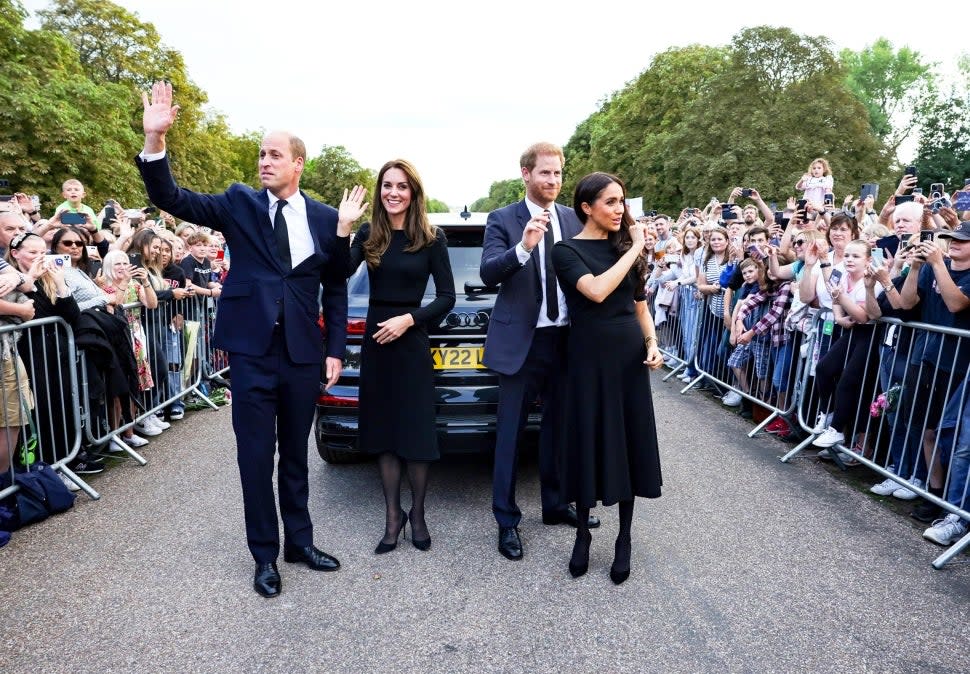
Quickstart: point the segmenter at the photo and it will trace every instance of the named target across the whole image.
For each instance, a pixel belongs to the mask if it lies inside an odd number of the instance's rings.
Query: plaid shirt
[[[784,316],[792,299],[790,282],[779,284],[772,293],[762,289],[742,300],[737,316],[737,320],[744,320],[756,307],[770,300],[771,305],[762,318],[754,325],[752,329],[756,336],[764,335],[770,331],[772,345],[777,347],[788,342],[788,337],[784,329]]]

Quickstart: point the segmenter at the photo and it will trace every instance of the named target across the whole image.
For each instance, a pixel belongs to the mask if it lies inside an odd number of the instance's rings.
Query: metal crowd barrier
[[[139,303],[126,304],[123,309],[133,318],[129,322],[129,329],[141,345],[147,369],[140,374],[139,381],[142,390],[131,398],[131,410],[119,410],[124,401],[102,399],[91,405],[86,367],[82,367],[81,387],[84,401],[83,425],[87,441],[97,447],[118,449],[144,466],[148,461],[125,441],[124,434],[144,419],[191,395],[197,396],[213,409],[219,407],[210,400],[202,384],[207,362],[212,359],[208,310],[204,297],[191,297],[186,299],[159,302],[157,309],[147,309]],[[86,354],[81,350],[82,363],[86,363]]]
[[[98,498],[98,493],[85,483],[66,465],[78,455],[81,444],[81,420],[78,396],[77,353],[73,332],[68,324],[60,318],[52,317],[26,322],[20,325],[0,327],[0,370],[2,377],[0,388],[0,421],[3,447],[0,453],[0,474],[6,474],[8,486],[0,490],[0,500],[18,491],[16,466],[26,468],[38,461],[46,463],[78,485],[92,498]]]
[[[958,354],[970,352],[970,332],[920,323],[904,323],[895,319],[882,319],[861,331],[859,326],[843,333],[826,329],[826,316],[819,315],[798,386],[798,423],[811,436],[780,459],[787,462],[818,438],[823,428],[836,423],[845,438],[830,449],[831,458],[843,469],[847,462],[863,464],[880,476],[970,523],[970,511],[959,505],[967,499],[970,481],[966,468],[970,461],[970,447],[961,442],[968,392],[963,384],[968,371],[959,364]],[[969,532],[932,562],[937,570],[970,545]],[[941,419],[954,429],[941,434]],[[929,339],[938,346],[923,350]],[[834,410],[836,418],[826,419],[824,414]],[[929,492],[930,485],[941,490],[939,494]]]
[[[698,373],[680,392],[685,393],[706,379],[726,391],[731,391],[768,410],[769,414],[747,436],[753,437],[780,416],[787,419],[795,409],[794,387],[800,375],[801,360],[797,357],[801,339],[801,332],[786,332],[787,342],[778,346],[773,345],[770,333],[756,337],[752,343],[739,351],[737,365],[730,365],[732,354],[739,348],[730,344],[728,329],[724,325],[723,310],[716,314],[711,310],[715,296],[707,296],[701,300],[696,300],[696,312],[687,323],[689,332],[681,335],[682,343],[694,345],[687,353],[693,358],[687,369]],[[681,313],[681,326],[686,323]],[[675,367],[673,374],[680,369]]]

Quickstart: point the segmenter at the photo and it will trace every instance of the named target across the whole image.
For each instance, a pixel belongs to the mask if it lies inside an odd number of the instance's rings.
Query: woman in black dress
[[[429,346],[428,326],[434,327],[455,304],[455,291],[445,235],[427,221],[424,188],[414,167],[404,160],[391,160],[380,169],[374,195],[373,221],[360,226],[351,247],[351,270],[366,260],[370,285],[370,294],[364,341],[361,354],[359,440],[362,451],[379,455],[378,461],[386,507],[385,534],[374,551],[379,555],[394,549],[407,521],[411,520],[413,545],[421,550],[429,550],[431,543],[424,510],[430,461],[438,459],[434,404],[433,364]],[[405,465],[412,492],[411,512],[405,514],[400,503],[401,478]],[[420,306],[430,276],[434,281],[435,299],[426,306]]]
[[[585,227],[575,238],[557,243],[553,250],[554,266],[568,306],[571,326],[568,347],[569,368],[566,392],[566,441],[561,462],[563,501],[576,501],[579,526],[568,570],[575,578],[587,572],[591,537],[587,524],[589,511],[599,500],[605,507],[619,502],[619,530],[610,577],[616,585],[625,581],[630,571],[632,517],[635,497],[659,498],[662,484],[649,375],[644,365],[657,370],[663,363],[654,325],[645,303],[644,225],[635,224],[625,205],[625,189],[618,177],[596,172],[583,178],[575,189],[574,210]]]

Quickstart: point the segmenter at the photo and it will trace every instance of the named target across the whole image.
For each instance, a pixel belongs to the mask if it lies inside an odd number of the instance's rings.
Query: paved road
[[[665,478],[665,497],[637,503],[633,573],[625,585],[615,588],[607,578],[616,528],[616,509],[597,509],[605,525],[594,533],[590,574],[574,581],[565,570],[573,538],[570,528],[541,525],[535,463],[522,467],[519,499],[526,511],[521,529],[527,556],[519,563],[508,562],[495,551],[495,526],[490,514],[490,463],[484,459],[448,459],[435,466],[428,513],[435,544],[426,554],[408,544],[381,558],[371,553],[383,528],[382,499],[373,464],[331,468],[311,455],[311,505],[319,546],[341,558],[343,570],[329,575],[282,563],[284,595],[268,602],[250,590],[252,566],[243,542],[241,503],[228,410],[191,414],[145,450],[148,467],[125,463],[92,480],[104,496],[99,503],[82,498],[73,510],[17,534],[0,553],[0,672],[535,672],[570,671],[651,672],[953,672],[970,670],[966,636],[970,602],[970,565],[965,555],[940,572],[929,565],[940,549],[922,540],[917,527],[806,459],[785,466],[776,459],[785,447],[771,438],[746,440],[744,423],[698,392],[681,397],[671,383],[654,382]]]

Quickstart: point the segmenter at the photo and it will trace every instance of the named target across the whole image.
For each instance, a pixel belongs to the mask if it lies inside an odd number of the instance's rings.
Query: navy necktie
[[[277,207],[274,218],[274,232],[276,239],[279,254],[283,263],[284,270],[290,271],[292,267],[292,263],[287,224],[283,213],[283,209],[287,202],[281,199],[277,203]]]

